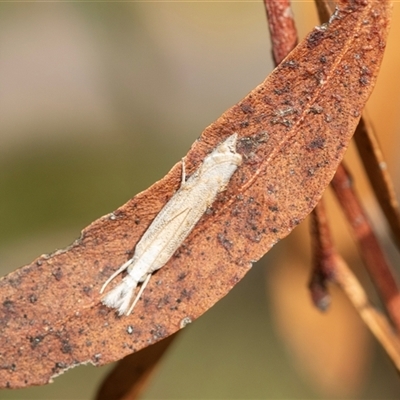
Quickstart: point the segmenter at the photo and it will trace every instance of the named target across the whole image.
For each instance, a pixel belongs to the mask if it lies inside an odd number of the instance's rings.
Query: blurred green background
[[[4,275],[40,255],[68,246],[92,220],[110,212],[163,176],[185,153],[204,128],[261,82],[272,69],[269,38],[262,1],[220,2],[145,2],[0,3],[0,274]],[[290,238],[278,244],[230,294],[180,335],[166,356],[142,399],[392,399],[400,397],[400,379],[387,358],[339,291],[333,290],[333,307],[323,316],[311,306],[306,287],[309,269],[307,227],[304,223]],[[400,53],[397,48],[400,35],[400,6],[396,4],[392,31],[380,79],[369,104],[369,111],[377,129],[399,192],[398,138],[400,131]],[[55,379],[53,384],[42,387],[0,392],[0,399],[91,399],[111,366],[99,368],[83,365]],[[301,38],[318,22],[312,1],[293,1],[293,8]],[[335,223],[336,237],[348,259],[357,265],[344,222]],[[364,181],[358,184],[380,231],[386,228]],[[360,168],[355,160],[356,173]]]

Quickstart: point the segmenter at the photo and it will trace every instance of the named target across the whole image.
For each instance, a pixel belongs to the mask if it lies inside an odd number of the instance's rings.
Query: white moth
[[[119,274],[126,269],[128,273],[119,284],[102,298],[103,304],[112,308],[116,308],[120,315],[130,315],[151,277],[152,273],[164,266],[189,234],[207,209],[214,201],[218,193],[224,190],[235,171],[242,161],[242,156],[236,152],[237,134],[233,134],[215,148],[204,160],[201,166],[185,182],[185,170],[184,161],[182,161],[182,181],[180,187],[155,218],[136,245],[133,257],[121,266],[104,284],[99,293],[103,293],[107,285]],[[143,282],[141,287],[133,302],[131,303],[134,292],[139,282]]]

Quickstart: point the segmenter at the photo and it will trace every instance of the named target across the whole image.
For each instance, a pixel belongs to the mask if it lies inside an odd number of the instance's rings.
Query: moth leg
[[[134,308],[141,296],[150,279],[152,275],[150,274],[148,274],[146,278],[142,284],[138,293],[134,301],[126,314],[127,315],[128,315],[132,312]]]
[[[181,161],[182,163],[182,171],[181,184],[181,188],[185,185],[186,181],[186,176],[185,165],[185,161],[183,157]]]
[[[128,261],[124,263],[121,267],[110,276],[103,285],[100,291],[100,294],[103,293],[108,284],[118,275],[126,269],[127,269],[132,262],[132,259],[129,259]]]

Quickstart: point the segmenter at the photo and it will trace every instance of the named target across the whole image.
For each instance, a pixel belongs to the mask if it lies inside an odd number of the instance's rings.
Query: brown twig
[[[275,65],[279,65],[282,61],[297,44],[298,39],[295,24],[291,10],[290,0],[282,0],[278,1],[274,0],[264,0],[270,34],[272,45],[272,52]]]
[[[311,233],[313,261],[313,269],[310,280],[309,286],[313,302],[320,310],[325,311],[330,304],[330,297],[327,288],[327,282],[333,279],[335,268],[334,270],[333,255],[335,252],[334,246],[332,241],[331,234],[324,207],[322,198],[311,214]]]
[[[337,254],[335,254],[332,261],[335,263],[335,279],[337,283],[347,295],[365,323],[373,334],[385,350],[395,365],[398,371],[400,371],[400,341],[399,337],[393,330],[386,317],[369,303],[368,298],[362,286],[341,257]]]
[[[312,215],[312,236],[314,260],[314,268],[310,285],[314,296],[319,296],[316,298],[318,307],[323,308],[328,297],[326,287],[328,280],[337,283],[346,294],[367,326],[389,355],[398,370],[400,370],[400,338],[394,333],[392,328],[385,316],[369,303],[368,298],[362,286],[345,262],[336,251],[331,236],[330,228],[322,199],[316,207]],[[320,303],[322,298],[322,307]]]
[[[137,398],[142,394],[161,358],[177,336],[178,332],[157,343],[144,349],[141,351],[130,355],[121,360],[104,380],[97,393],[96,400],[133,400]]]
[[[354,136],[356,145],[365,170],[374,192],[382,210],[391,229],[392,236],[398,248],[400,249],[400,215],[399,206],[394,189],[392,180],[387,170],[386,163],[381,150],[372,124],[364,111],[363,116],[357,128]]]
[[[398,331],[400,331],[400,295],[397,283],[392,270],[389,265],[377,239],[372,229],[367,216],[357,196],[352,187],[350,175],[341,163],[331,183],[337,198],[351,226],[353,235],[355,238],[368,271],[385,305],[390,316]]]

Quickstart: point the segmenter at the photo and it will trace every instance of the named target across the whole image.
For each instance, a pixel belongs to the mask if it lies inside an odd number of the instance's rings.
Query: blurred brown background
[[[113,210],[163,176],[184,154],[205,127],[262,81],[272,68],[269,39],[264,9],[261,1],[221,2],[144,2],[123,3],[0,3],[0,274],[4,275],[40,255],[69,245],[91,221]],[[392,399],[400,397],[400,379],[389,361],[341,293],[333,288],[333,305],[325,315],[312,308],[306,288],[310,266],[307,224],[302,224],[288,239],[280,243],[256,265],[244,280],[224,299],[181,334],[160,366],[142,399]],[[399,136],[400,132],[400,6],[397,2],[386,55],[377,86],[368,106],[399,194],[400,188]],[[53,384],[42,387],[0,392],[0,399],[90,399],[110,366],[99,368],[87,366],[76,368],[57,378]],[[399,260],[385,234],[386,226],[364,179],[358,178],[360,170],[354,149],[350,149],[348,160],[357,179],[357,185],[395,265]],[[356,269],[360,267],[353,244],[333,200],[329,199],[336,240],[346,258]],[[293,8],[301,39],[318,22],[312,1],[293,1]]]

